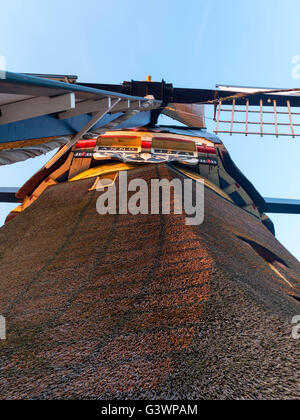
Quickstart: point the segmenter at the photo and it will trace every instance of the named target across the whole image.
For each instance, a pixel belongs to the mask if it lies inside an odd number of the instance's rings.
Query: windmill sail
[[[132,125],[132,121],[127,122],[132,118],[136,124],[137,118],[145,124],[150,121],[150,110],[160,106],[160,101],[153,100],[148,98],[133,96],[81,86],[75,84],[76,76],[52,76],[46,75],[42,77],[6,72],[4,78],[0,80],[0,165],[12,163],[30,158],[52,150],[72,140],[77,141],[82,136],[93,130],[97,130],[112,125],[122,128],[127,124]]]
[[[164,109],[162,113],[173,119],[178,121],[188,126],[193,127],[204,128],[206,127],[205,122],[204,105],[194,104],[185,104],[173,103],[168,106]]]
[[[216,134],[224,133],[229,134],[238,134],[268,136],[276,136],[274,137],[285,136],[295,138],[300,136],[300,114],[296,109],[299,105],[300,93],[299,89],[272,89],[226,86],[218,86],[223,92],[230,91],[232,95],[220,97],[214,101],[215,107]]]

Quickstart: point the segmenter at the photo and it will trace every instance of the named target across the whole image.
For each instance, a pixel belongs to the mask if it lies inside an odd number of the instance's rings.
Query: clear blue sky
[[[179,87],[193,87],[214,88],[216,83],[252,86],[275,87],[299,87],[300,81],[292,78],[292,57],[300,54],[300,0],[150,0],[146,1],[134,0],[0,0],[0,55],[6,56],[7,70],[19,72],[78,74],[80,81],[115,83],[133,79],[144,80],[147,74],[151,74],[154,80],[164,79]],[[267,138],[223,136],[222,139],[240,168],[254,184],[262,195],[272,197],[300,198],[300,170],[299,166],[300,140]],[[300,216],[272,215],[278,239],[300,260]],[[19,186],[48,160],[48,156],[12,166],[0,168],[1,186]],[[0,205],[0,224],[12,206]]]

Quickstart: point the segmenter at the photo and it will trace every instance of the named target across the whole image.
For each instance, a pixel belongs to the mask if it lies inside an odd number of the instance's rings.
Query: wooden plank
[[[261,98],[260,103],[260,134],[262,138],[263,136],[263,101]]]
[[[274,115],[275,127],[276,136],[278,139],[278,124],[277,109],[277,104],[276,100],[273,100],[274,111]]]
[[[235,107],[236,101],[237,100],[233,99],[232,104],[232,115],[231,122],[230,135],[232,135],[234,120]]]
[[[108,107],[112,105],[107,104],[107,98],[94,101],[89,100],[76,103],[76,107],[75,109],[60,113],[57,117],[61,120],[69,118],[87,113],[101,112],[105,112]],[[111,112],[112,114],[122,112],[126,112],[131,109],[138,109],[139,105],[139,101],[122,100]]]
[[[249,113],[249,99],[247,99],[246,104],[246,117],[245,132],[246,137],[248,134],[248,129]]]
[[[76,103],[76,107],[74,109],[63,112],[58,115],[58,119],[62,120],[80,115],[82,114],[96,112],[103,110],[103,113],[107,108],[107,98],[106,98],[94,101],[89,100]]]
[[[77,175],[77,174],[85,171],[90,168],[92,158],[73,158],[70,168],[69,175],[68,179],[70,180],[71,179]]]
[[[0,108],[1,112],[0,120],[0,124],[6,124],[18,121],[20,121],[40,116],[45,115],[56,113],[67,110],[75,108],[75,93],[70,93],[62,95],[51,98],[49,97],[38,97],[1,106]]]
[[[219,127],[220,115],[222,103],[222,100],[219,100],[219,105],[218,112],[217,121],[215,133],[218,133]]]
[[[288,109],[289,117],[290,124],[292,137],[295,138],[295,136],[293,124],[291,112],[291,109],[290,100],[287,100],[287,105]]]

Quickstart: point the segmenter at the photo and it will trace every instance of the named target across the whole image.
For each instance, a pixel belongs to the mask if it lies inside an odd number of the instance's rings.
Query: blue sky
[[[299,0],[159,0],[140,1],[136,0],[42,0],[0,0],[0,55],[6,56],[7,70],[20,72],[77,74],[80,81],[119,83],[130,79],[144,80],[147,74],[151,74],[154,80],[164,79],[178,87],[193,87],[214,88],[217,83],[250,86],[275,87],[299,87],[300,80],[292,79],[292,57],[300,54]],[[236,136],[223,135],[222,139],[236,163],[253,183],[262,195],[272,197],[300,198],[300,169],[299,164],[300,140]],[[278,239],[300,260],[300,216],[272,215]],[[50,158],[46,156],[12,166],[0,168],[1,186],[20,186]],[[2,204],[0,208],[0,224],[12,206]]]

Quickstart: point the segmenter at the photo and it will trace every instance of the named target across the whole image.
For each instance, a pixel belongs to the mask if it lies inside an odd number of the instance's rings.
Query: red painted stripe
[[[95,148],[97,140],[96,139],[92,139],[90,140],[84,140],[78,141],[76,145],[76,149]]]
[[[216,155],[216,149],[212,147],[197,146],[197,150],[199,153],[203,153],[212,154]]]
[[[152,141],[142,141],[142,144],[141,145],[143,149],[151,149],[152,145]]]

